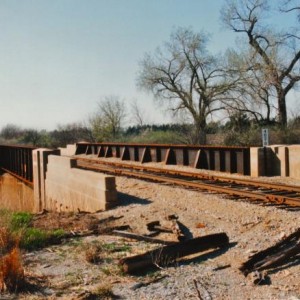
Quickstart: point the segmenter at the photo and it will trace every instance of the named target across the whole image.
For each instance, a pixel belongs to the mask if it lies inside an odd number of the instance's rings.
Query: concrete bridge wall
[[[34,196],[33,189],[11,175],[7,173],[0,175],[0,196],[1,208],[8,209],[14,211],[25,211],[32,212],[34,209]]]
[[[18,179],[8,173],[0,174],[0,208],[9,209],[15,211],[22,211],[37,212],[44,209],[52,211],[79,211],[94,212],[111,208],[117,204],[117,194],[114,176],[110,176],[90,171],[82,170],[74,168],[74,160],[67,156],[60,156],[60,150],[38,149],[33,151],[33,170],[34,188],[27,185]],[[72,147],[68,147],[66,152],[70,152]]]
[[[105,210],[114,207],[117,203],[117,194],[114,176],[109,176],[99,173],[74,168],[75,164],[75,160],[67,156],[61,156],[58,150],[39,149],[33,150],[34,193],[34,201],[35,199],[34,211],[40,211],[44,209],[55,211],[80,211],[93,212],[101,210]]]
[[[267,147],[252,147],[250,151],[251,171],[251,177],[266,176],[276,176],[289,177],[297,179],[300,179],[300,145],[274,145]]]

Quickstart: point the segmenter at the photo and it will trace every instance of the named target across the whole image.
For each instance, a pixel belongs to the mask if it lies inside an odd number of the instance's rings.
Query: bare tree
[[[278,122],[283,126],[287,126],[286,96],[290,90],[294,88],[298,81],[300,81],[300,46],[299,48],[300,40],[296,33],[291,28],[289,32],[282,32],[278,33],[273,30],[269,29],[265,22],[266,17],[265,14],[270,11],[268,0],[227,0],[226,4],[222,10],[222,18],[224,23],[233,31],[239,33],[243,33],[247,39],[252,50],[252,55],[256,56],[256,69],[264,78],[264,82],[267,82],[267,87],[271,94],[275,95],[277,103],[278,117]]]
[[[276,108],[274,104],[274,98],[271,93],[270,86],[264,75],[257,66],[259,63],[256,59],[255,54],[254,56],[247,50],[242,49],[238,52],[234,50],[228,50],[227,53],[228,69],[237,78],[235,87],[230,91],[230,95],[226,101],[226,105],[228,108],[229,115],[232,113],[236,114],[237,113],[248,115],[250,119],[254,120],[259,124],[270,124],[274,122],[273,119],[276,112]]]
[[[138,103],[136,99],[134,99],[131,104],[131,112],[133,121],[136,125],[141,126],[145,125],[145,112]]]
[[[216,56],[209,54],[206,48],[208,39],[206,35],[202,33],[194,33],[191,29],[179,28],[171,34],[170,41],[164,45],[163,49],[157,49],[154,54],[146,54],[141,62],[140,71],[138,78],[138,85],[143,88],[154,93],[154,95],[164,103],[167,102],[171,111],[176,115],[182,111],[186,112],[188,116],[193,122],[195,131],[193,142],[202,144],[206,144],[206,138],[207,118],[215,112],[226,108],[221,104],[220,100],[230,88],[231,84],[226,73],[220,66],[220,62]]]
[[[105,96],[102,101],[98,102],[98,109],[95,113],[90,119],[90,123],[94,137],[98,141],[109,140],[113,140],[117,138],[120,133],[126,114],[126,111],[124,102],[120,100],[118,96],[111,95],[109,96]]]

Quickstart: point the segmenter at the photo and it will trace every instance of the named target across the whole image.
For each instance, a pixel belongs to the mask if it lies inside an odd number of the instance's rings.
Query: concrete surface
[[[33,189],[20,181],[11,175],[7,173],[0,176],[0,193],[1,209],[8,209],[14,211],[25,211],[32,212],[34,209],[34,196]]]
[[[54,211],[83,211],[92,212],[109,209],[117,204],[117,193],[115,183],[115,177],[102,174],[101,173],[73,168],[75,160],[68,157],[51,155],[48,158],[48,164],[45,183],[46,197],[44,207],[46,209]]]

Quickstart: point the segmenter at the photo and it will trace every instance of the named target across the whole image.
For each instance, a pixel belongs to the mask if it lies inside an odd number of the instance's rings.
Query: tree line
[[[137,124],[126,127],[121,127],[116,131],[109,132],[108,127],[105,132],[106,136],[101,139],[96,135],[91,124],[77,123],[60,125],[55,129],[50,131],[22,128],[16,125],[10,124],[3,127],[0,131],[0,144],[13,144],[52,148],[64,147],[68,144],[73,144],[79,142],[110,142],[145,143],[190,144],[193,137],[193,124],[178,123],[166,124]],[[261,128],[266,127],[265,124],[257,124],[245,114],[232,114],[229,119],[224,123],[219,121],[215,122],[209,122],[206,127],[207,139],[207,144],[235,146],[261,146]],[[300,116],[296,116],[289,120],[287,127],[284,131],[275,123],[267,126],[270,130],[271,142],[274,144],[300,144]],[[97,128],[96,133],[101,129]]]

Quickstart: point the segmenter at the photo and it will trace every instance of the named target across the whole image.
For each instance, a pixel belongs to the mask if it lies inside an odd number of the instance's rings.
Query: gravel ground
[[[123,224],[132,224],[134,231],[143,233],[144,224],[150,221],[159,220],[170,214],[177,214],[181,222],[190,230],[194,237],[219,232],[226,232],[233,246],[223,253],[216,253],[199,257],[189,263],[179,263],[177,267],[165,269],[160,273],[170,275],[161,281],[133,291],[130,285],[115,286],[114,292],[126,299],[273,299],[300,299],[300,263],[299,259],[290,267],[270,271],[271,285],[256,286],[239,272],[238,267],[243,262],[252,254],[271,246],[300,227],[299,212],[280,209],[270,206],[263,206],[242,201],[230,200],[219,195],[188,190],[176,187],[165,186],[126,178],[117,178],[118,189],[125,194],[134,195],[139,203],[132,203],[128,206],[117,208],[118,213],[124,214]],[[214,269],[227,265],[231,267],[218,271]],[[197,228],[198,223],[205,224],[204,228]],[[196,289],[200,291],[200,298]]]
[[[113,224],[118,226],[129,225],[133,232],[142,234],[147,232],[146,224],[157,220],[163,223],[168,215],[175,214],[179,216],[179,220],[189,231],[193,237],[203,236],[214,233],[225,232],[229,237],[231,246],[226,249],[197,254],[179,261],[173,266],[163,268],[155,272],[151,272],[143,276],[121,276],[112,270],[104,272],[105,266],[101,265],[89,265],[84,258],[82,245],[99,239],[107,243],[127,243],[134,249],[130,252],[119,253],[115,260],[115,264],[122,257],[140,253],[157,246],[112,236],[91,236],[75,242],[59,246],[53,246],[24,256],[27,271],[47,278],[47,288],[43,294],[32,296],[27,295],[22,297],[28,299],[104,299],[103,297],[97,298],[90,298],[84,296],[102,281],[111,283],[113,294],[120,299],[222,299],[300,299],[300,257],[286,265],[267,271],[271,284],[261,285],[254,285],[252,280],[243,276],[238,268],[250,255],[271,246],[300,227],[299,211],[291,211],[265,205],[238,200],[229,199],[224,195],[208,193],[121,177],[115,177],[119,194],[120,205],[112,210],[93,214],[94,218],[103,219],[112,216],[116,217],[123,216]],[[170,234],[162,234],[158,238],[171,240],[175,237]],[[272,181],[282,182],[286,179],[272,177]],[[298,180],[289,180],[289,184],[300,184]]]

